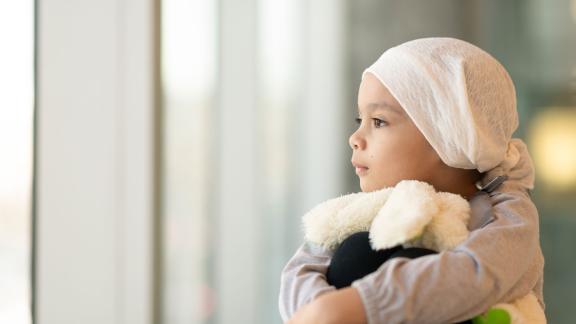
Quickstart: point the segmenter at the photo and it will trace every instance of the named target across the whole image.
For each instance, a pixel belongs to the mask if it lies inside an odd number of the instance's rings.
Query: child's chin
[[[369,182],[364,179],[360,181],[360,187],[363,193],[364,192],[371,192],[377,190],[377,186],[376,186],[372,183]]]
[[[361,180],[360,183],[360,187],[363,193],[364,192],[371,192],[380,190],[385,188],[388,187],[387,185],[383,184],[375,184],[365,180]]]
[[[367,181],[362,179],[360,181],[360,187],[362,192],[368,192],[369,190],[369,186],[367,185]]]

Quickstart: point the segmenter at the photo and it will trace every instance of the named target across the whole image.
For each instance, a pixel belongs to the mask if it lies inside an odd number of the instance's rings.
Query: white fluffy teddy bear
[[[467,226],[470,216],[470,204],[459,195],[445,192],[436,192],[430,184],[413,180],[405,180],[392,187],[370,192],[361,192],[344,195],[324,202],[316,206],[303,216],[303,223],[306,240],[332,250],[336,249],[347,237],[359,232],[368,231],[370,244],[373,250],[381,250],[400,245],[405,248],[412,247],[426,248],[437,252],[452,249],[465,240],[469,233]],[[545,315],[534,294],[531,293],[511,303],[500,303],[473,319],[472,323],[546,323]],[[507,314],[504,320],[490,320],[482,316],[494,311]]]

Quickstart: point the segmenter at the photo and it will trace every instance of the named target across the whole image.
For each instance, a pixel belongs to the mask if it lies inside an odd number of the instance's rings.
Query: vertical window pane
[[[216,53],[215,12],[216,2],[208,0],[163,0],[162,5],[162,79],[164,126],[163,137],[163,189],[162,196],[163,206],[162,217],[163,225],[162,296],[162,323],[206,323],[213,315],[213,288],[210,284],[208,235],[209,231],[208,198],[211,176],[211,141],[209,124],[213,115],[214,86]]]
[[[342,153],[348,148],[346,131],[343,126],[343,57],[340,53],[343,40],[343,2],[310,4],[305,1],[277,0],[255,0],[240,4],[233,0],[219,1],[217,7],[210,1],[189,1],[163,0],[162,47],[162,72],[164,96],[163,209],[163,319],[165,323],[227,323],[231,321],[255,323],[276,323],[281,321],[278,308],[279,278],[283,266],[301,242],[300,218],[312,204],[342,192],[345,166],[349,164],[349,156]]]
[[[31,323],[30,270],[31,258],[31,198],[33,134],[34,70],[33,56],[34,40],[34,20],[33,1],[2,1],[0,5],[0,42],[1,46],[0,57],[0,100],[0,323]]]
[[[261,143],[257,146],[262,148],[262,163],[264,175],[261,180],[262,190],[262,221],[264,231],[262,235],[264,243],[261,252],[264,257],[260,265],[262,288],[257,304],[261,307],[260,323],[277,323],[281,321],[278,310],[279,276],[287,256],[285,252],[290,242],[290,229],[297,227],[295,214],[297,213],[294,180],[297,157],[302,154],[294,136],[300,128],[297,112],[302,103],[302,93],[303,47],[302,34],[304,2],[289,0],[259,0],[258,48],[260,73],[259,100]]]

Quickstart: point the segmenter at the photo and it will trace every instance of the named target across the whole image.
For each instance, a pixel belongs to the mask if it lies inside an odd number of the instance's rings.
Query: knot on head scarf
[[[509,180],[517,181],[525,188],[532,189],[534,180],[533,164],[525,144],[519,139],[510,138],[519,125],[516,107],[516,95],[515,88],[510,76],[503,66],[488,53],[472,44],[458,39],[441,37],[432,37],[413,40],[388,49],[363,74],[370,72],[375,75],[397,100],[446,165],[457,168],[474,169],[486,174],[482,181],[484,185],[496,176],[507,175]]]

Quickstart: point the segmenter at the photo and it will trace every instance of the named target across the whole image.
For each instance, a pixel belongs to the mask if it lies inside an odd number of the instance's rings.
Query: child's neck
[[[449,192],[461,195],[463,197],[467,200],[470,200],[478,191],[476,185],[476,181],[480,179],[481,175],[477,170],[468,170],[462,169],[450,168],[443,171],[439,172],[435,178],[431,182],[437,191]]]
[[[460,184],[442,185],[434,184],[434,186],[437,191],[448,192],[461,195],[464,199],[469,200],[478,192],[478,190],[473,182],[472,184]]]

